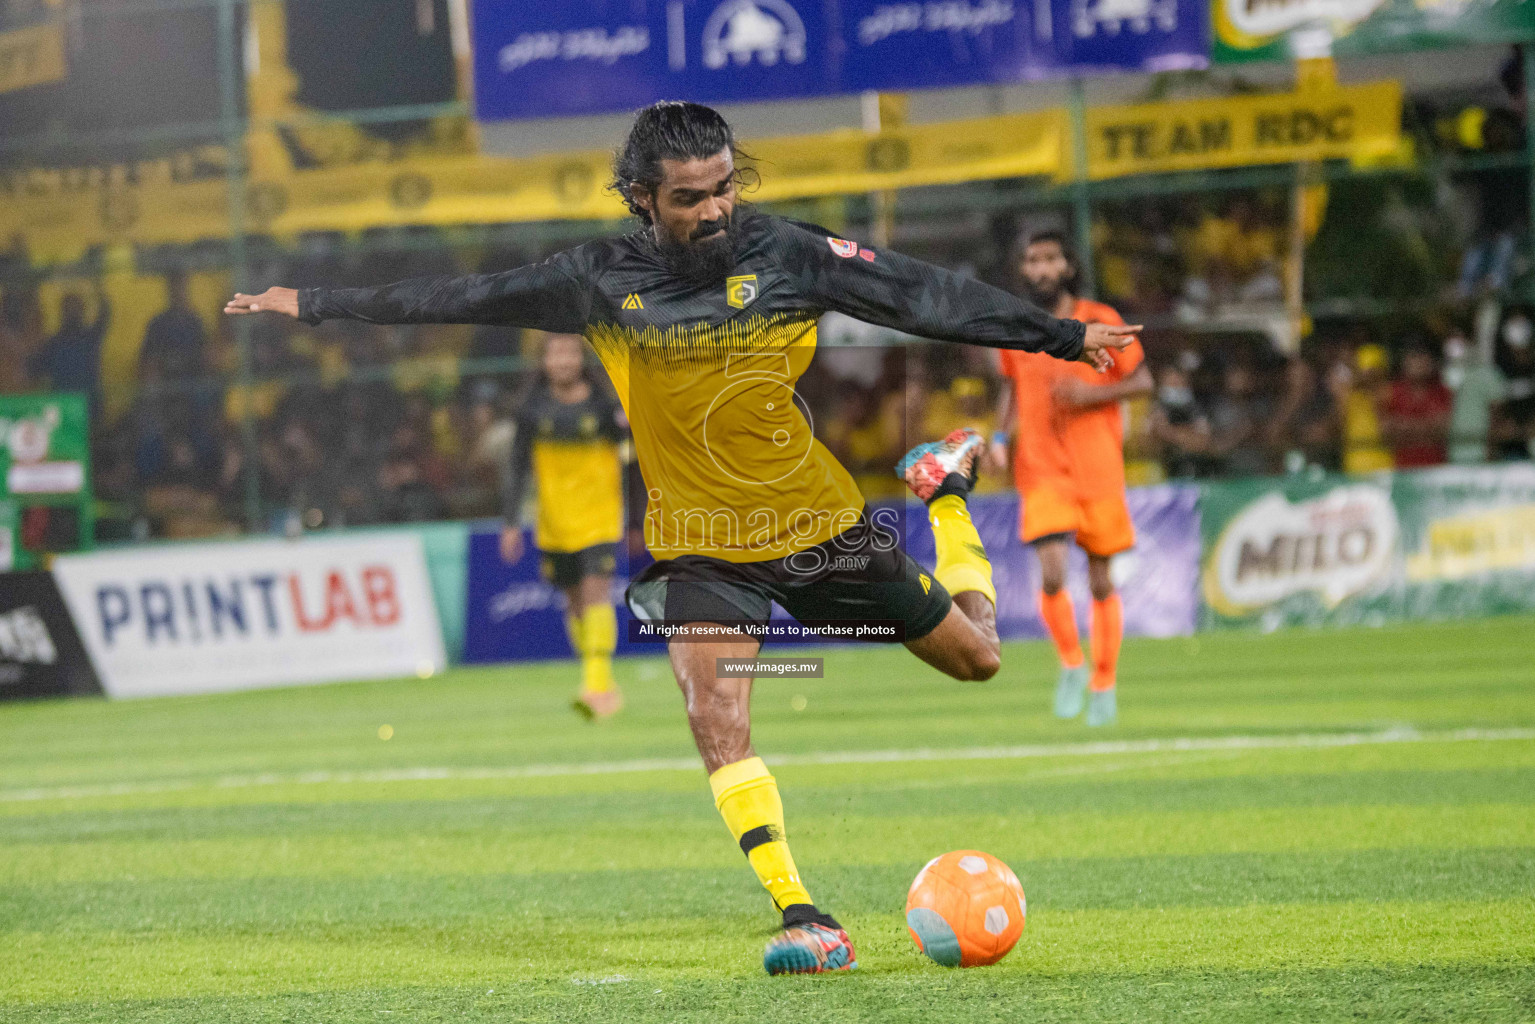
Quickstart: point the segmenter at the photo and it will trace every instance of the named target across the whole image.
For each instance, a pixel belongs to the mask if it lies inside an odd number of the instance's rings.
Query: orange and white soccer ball
[[[918,873],[909,890],[905,913],[908,929],[916,945],[931,959],[944,966],[968,967],[994,964],[1012,949],[1025,929],[1026,901],[1022,886],[1014,872],[1000,860],[978,851],[960,849],[933,859]]]

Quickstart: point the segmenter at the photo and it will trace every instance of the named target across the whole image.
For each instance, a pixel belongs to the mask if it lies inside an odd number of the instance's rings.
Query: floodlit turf
[[[1002,675],[986,685],[947,682],[900,649],[861,647],[827,651],[827,679],[759,682],[755,740],[781,781],[794,851],[816,897],[850,928],[863,965],[852,976],[774,979],[761,974],[760,951],[774,923],[767,901],[714,811],[668,671],[658,658],[619,664],[630,707],[619,720],[589,726],[568,711],[573,665],[458,670],[442,678],[112,704],[92,701],[0,705],[0,1021],[29,1022],[654,1021],[1517,1021],[1535,1016],[1535,619],[1126,643],[1119,727],[1096,731],[1048,717],[1054,674],[1045,646],[1009,645]],[[925,961],[904,933],[905,886],[927,858],[959,846],[983,848],[1013,865],[1028,892],[1030,921],[1018,949],[996,967],[954,972]]]

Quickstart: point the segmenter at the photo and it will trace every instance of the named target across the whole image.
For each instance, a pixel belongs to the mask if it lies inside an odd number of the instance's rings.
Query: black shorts
[[[626,591],[626,601],[637,618],[651,621],[767,625],[774,600],[798,621],[883,622],[898,621],[904,624],[904,640],[910,641],[928,634],[945,619],[952,602],[945,588],[900,548],[898,535],[887,526],[871,520],[866,512],[854,526],[826,542],[782,558],[757,562],[736,563],[704,555],[688,554],[656,562],[632,581]]]
[[[564,588],[578,585],[584,577],[611,575],[615,572],[617,561],[617,543],[602,543],[571,552],[543,552],[541,556],[541,571],[545,578],[554,585]]]

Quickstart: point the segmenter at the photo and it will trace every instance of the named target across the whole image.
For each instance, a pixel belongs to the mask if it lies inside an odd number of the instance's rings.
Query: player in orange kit
[[[1016,426],[1017,450],[1002,430],[993,439],[990,458],[999,469],[1006,466],[1010,451],[1021,500],[1020,537],[1037,551],[1041,568],[1040,612],[1063,664],[1053,705],[1058,718],[1075,718],[1087,703],[1089,726],[1110,725],[1117,717],[1116,672],[1123,627],[1122,607],[1110,576],[1110,557],[1134,546],[1134,530],[1126,504],[1121,401],[1151,392],[1154,384],[1137,338],[1128,346],[1113,353],[1113,365],[1106,373],[1021,351],[1001,351],[1001,367],[1013,384],[1003,391],[999,424]],[[1029,299],[1058,316],[1115,326],[1125,323],[1113,308],[1075,296],[1077,265],[1062,233],[1044,232],[1029,236],[1015,252],[1014,268]],[[1075,611],[1065,585],[1068,537],[1087,552],[1092,597],[1090,673],[1079,641]]]

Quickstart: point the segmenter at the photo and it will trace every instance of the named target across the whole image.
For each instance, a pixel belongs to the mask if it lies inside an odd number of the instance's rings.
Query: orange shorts
[[[1108,557],[1133,547],[1135,540],[1134,528],[1123,496],[1100,499],[1081,499],[1064,495],[1059,491],[1047,485],[1032,488],[1023,494],[1020,512],[1020,538],[1027,544],[1045,537],[1062,534],[1075,534],[1076,543],[1090,555]]]

